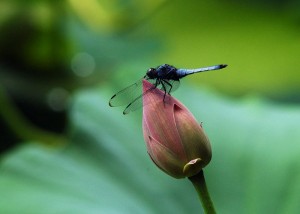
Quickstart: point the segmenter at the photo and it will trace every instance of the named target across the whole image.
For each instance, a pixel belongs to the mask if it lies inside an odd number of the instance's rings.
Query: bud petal
[[[162,170],[168,174],[176,178],[190,177],[196,174],[211,161],[211,147],[209,141],[202,128],[197,122],[191,113],[186,107],[173,97],[166,95],[164,100],[164,92],[156,88],[155,88],[144,95],[143,100],[144,104],[143,113],[143,130],[144,136],[147,146],[148,153],[155,164]],[[144,92],[150,89],[153,85],[145,80],[144,79],[143,86]]]
[[[174,177],[178,178],[182,177],[181,164],[179,160],[174,156],[173,152],[163,145],[151,137],[149,135],[149,140],[147,145],[149,155],[153,161],[160,169]],[[151,152],[150,154],[149,152],[150,150]]]
[[[199,158],[192,160],[185,165],[183,169],[183,173],[184,173],[186,177],[190,177],[197,174],[203,167],[203,163],[201,159]]]

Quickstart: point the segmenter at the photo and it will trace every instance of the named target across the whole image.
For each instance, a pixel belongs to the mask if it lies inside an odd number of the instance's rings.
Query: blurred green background
[[[151,161],[147,154],[142,135],[141,109],[127,116],[122,115],[122,108],[109,108],[108,101],[115,92],[141,78],[149,67],[154,67],[166,63],[182,68],[195,68],[224,63],[229,65],[226,69],[190,76],[183,79],[180,87],[173,95],[184,103],[204,126],[213,148],[213,160],[204,170],[212,198],[219,213],[299,213],[300,171],[300,134],[299,130],[300,112],[300,59],[300,2],[295,0],[229,1],[106,0],[47,0],[1,0],[0,5],[0,131],[0,213],[203,213],[195,191],[187,179],[177,180],[162,173]]]

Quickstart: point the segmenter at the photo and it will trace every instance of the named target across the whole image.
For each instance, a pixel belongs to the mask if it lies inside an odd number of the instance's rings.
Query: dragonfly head
[[[157,70],[154,68],[149,68],[146,74],[150,79],[153,79],[157,77]]]

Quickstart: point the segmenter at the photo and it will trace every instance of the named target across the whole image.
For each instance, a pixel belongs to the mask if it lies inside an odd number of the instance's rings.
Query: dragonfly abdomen
[[[176,72],[178,77],[181,78],[188,75],[200,72],[215,70],[221,69],[226,67],[228,65],[222,64],[218,65],[216,65],[202,68],[192,69],[177,69],[177,71]]]

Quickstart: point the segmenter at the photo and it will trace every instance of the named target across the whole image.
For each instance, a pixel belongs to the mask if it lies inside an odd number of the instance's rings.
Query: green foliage
[[[70,144],[60,148],[47,148],[34,144],[26,144],[7,155],[2,159],[0,179],[0,213],[147,213],[198,213],[202,210],[195,191],[187,180],[177,180],[165,175],[153,164],[147,154],[142,135],[140,111],[124,116],[118,108],[110,109],[107,103],[110,93],[102,88],[99,90],[89,90],[76,95],[70,112]],[[211,196],[219,213],[297,213],[300,209],[298,201],[300,170],[299,152],[300,146],[296,139],[300,139],[300,134],[295,130],[300,119],[300,113],[296,106],[274,106],[260,99],[249,98],[240,102],[228,100],[204,89],[201,93],[193,88],[186,88],[178,91],[175,96],[185,103],[203,125],[211,141],[213,148],[213,160],[205,169],[206,178]]]

